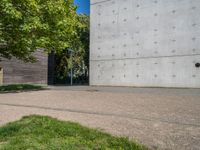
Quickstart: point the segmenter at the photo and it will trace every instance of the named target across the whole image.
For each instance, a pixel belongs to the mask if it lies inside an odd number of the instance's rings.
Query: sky
[[[81,14],[80,13],[88,14],[89,16],[90,10],[90,0],[74,0],[75,4],[78,5],[77,13]]]

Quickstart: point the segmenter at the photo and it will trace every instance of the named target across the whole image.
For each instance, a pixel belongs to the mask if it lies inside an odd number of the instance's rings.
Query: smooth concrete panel
[[[90,62],[91,66],[90,71],[90,81],[91,85],[129,86],[145,86],[178,87],[200,87],[200,68],[195,67],[195,63],[200,62],[200,0],[153,0],[144,1],[136,0],[91,0],[91,34],[90,57]]]
[[[159,86],[166,87],[199,87],[199,82],[200,78],[199,73],[199,69],[195,67],[195,63],[200,59],[200,56],[186,56],[182,57],[172,57],[141,59],[129,59],[121,60],[99,61],[94,61],[91,64],[91,70],[93,75],[91,79],[91,85],[106,85],[119,86],[123,85],[128,86],[142,86],[155,87]]]

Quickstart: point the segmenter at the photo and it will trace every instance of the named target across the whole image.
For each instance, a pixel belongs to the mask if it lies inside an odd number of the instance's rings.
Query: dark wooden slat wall
[[[8,60],[3,59],[3,60],[4,61],[0,62],[0,66],[2,66],[4,70],[4,74],[3,81],[4,84],[26,83],[45,84],[47,84],[47,80],[48,64],[48,56],[41,51],[43,50],[38,50],[35,54],[36,57],[38,61],[35,63],[25,63],[16,59]]]

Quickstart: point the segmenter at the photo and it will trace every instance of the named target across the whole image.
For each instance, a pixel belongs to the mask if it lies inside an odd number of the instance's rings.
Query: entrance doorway
[[[78,62],[77,60],[78,56],[77,55],[79,54],[72,53],[74,52],[67,50],[69,51],[62,52],[64,53],[58,55],[53,53],[49,54],[48,59],[48,85],[55,85],[59,86],[59,85],[63,86],[64,85],[68,86],[83,85],[89,85],[89,60],[88,63],[86,61]],[[88,57],[89,59],[89,55],[88,53]]]

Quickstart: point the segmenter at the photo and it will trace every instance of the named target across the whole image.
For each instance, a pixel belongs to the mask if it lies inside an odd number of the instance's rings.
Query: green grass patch
[[[13,84],[11,85],[6,85],[0,86],[0,93],[11,92],[19,92],[24,91],[39,90],[43,90],[44,88],[44,87],[39,85],[25,84]]]
[[[148,150],[145,147],[128,140],[127,138],[122,138],[111,136],[110,134],[104,133],[94,129],[90,129],[82,126],[76,123],[61,121],[50,117],[44,116],[38,116],[34,115],[32,116],[24,117],[20,120],[6,125],[0,128],[0,150],[59,150],[116,150]]]

